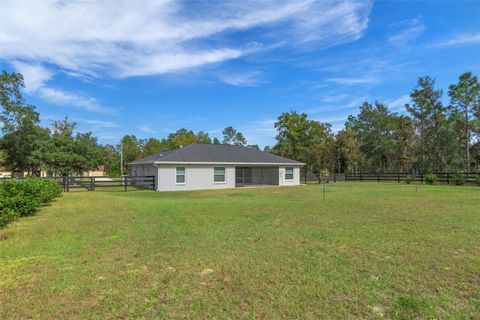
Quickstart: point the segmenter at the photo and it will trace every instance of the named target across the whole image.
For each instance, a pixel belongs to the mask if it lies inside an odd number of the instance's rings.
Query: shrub
[[[426,173],[425,179],[426,183],[432,185],[436,182],[438,178],[437,177],[436,175],[432,173],[428,173],[427,175]]]
[[[32,194],[31,186],[27,185],[24,181],[14,180],[10,180],[2,183],[0,195],[3,199],[2,203],[3,207],[17,212],[20,216],[24,216],[32,214],[36,210],[41,206],[41,202],[35,197],[35,194]]]
[[[456,186],[457,185],[461,185],[465,184],[466,180],[466,179],[462,171],[456,171],[454,175],[453,180]]]
[[[405,178],[405,182],[406,184],[410,184],[414,181],[414,177],[411,175],[407,175]]]
[[[26,216],[32,214],[42,206],[47,204],[57,197],[61,194],[61,189],[57,182],[53,180],[43,179],[33,179],[3,181],[0,185],[0,227],[4,226],[19,216]]]
[[[19,215],[17,212],[8,207],[4,207],[2,202],[1,204],[0,202],[0,228],[4,227],[5,226],[9,223],[15,220]]]

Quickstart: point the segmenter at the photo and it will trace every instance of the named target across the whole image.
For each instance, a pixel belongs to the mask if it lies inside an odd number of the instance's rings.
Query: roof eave
[[[305,163],[297,162],[286,163],[274,162],[226,162],[224,161],[212,162],[186,161],[154,161],[153,164],[210,164],[208,165],[215,164],[236,165],[261,165],[282,166],[286,166],[284,165],[293,166],[301,166],[305,165]]]

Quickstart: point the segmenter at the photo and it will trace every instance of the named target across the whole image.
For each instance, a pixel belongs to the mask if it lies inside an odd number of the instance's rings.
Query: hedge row
[[[54,180],[29,178],[30,179],[18,180],[6,180],[0,182],[0,228],[3,227],[20,216],[27,216],[32,214],[41,207],[47,204],[57,197],[61,195],[61,189],[58,183]]]

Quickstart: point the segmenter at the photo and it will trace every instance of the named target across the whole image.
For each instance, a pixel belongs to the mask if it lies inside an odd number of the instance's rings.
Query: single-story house
[[[291,186],[300,184],[300,169],[304,164],[300,162],[247,147],[230,145],[202,144],[195,143],[175,150],[164,151],[130,162],[132,176],[154,176],[156,191],[165,191],[232,188],[238,187],[259,185]]]

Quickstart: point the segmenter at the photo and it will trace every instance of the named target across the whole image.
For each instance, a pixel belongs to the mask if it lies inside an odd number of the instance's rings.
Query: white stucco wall
[[[292,180],[286,180],[285,177],[285,168],[287,167],[279,167],[279,185],[281,186],[300,185],[300,168],[298,167],[293,167],[294,179]]]
[[[155,176],[157,191],[197,190],[204,189],[212,189],[235,188],[235,166],[219,165],[159,165],[158,167],[151,165],[133,165],[130,173],[134,176]],[[258,167],[252,167],[252,173],[253,183],[258,184],[262,182],[255,179],[263,175],[264,178],[263,183],[268,184],[284,186],[300,185],[300,167],[293,167],[294,171],[294,180],[285,180],[285,167],[273,167],[269,168],[263,167],[263,171]],[[222,183],[213,181],[213,172],[215,166],[220,166],[225,167],[226,182]],[[185,180],[185,184],[176,184],[176,166],[185,167],[186,175]]]
[[[185,167],[185,184],[176,184],[176,165],[159,165],[158,173],[159,171],[157,189],[159,191],[197,190],[202,189],[210,189],[235,188],[235,166],[211,165],[177,165],[181,167]],[[225,182],[214,182],[214,167],[218,166],[225,167]]]

